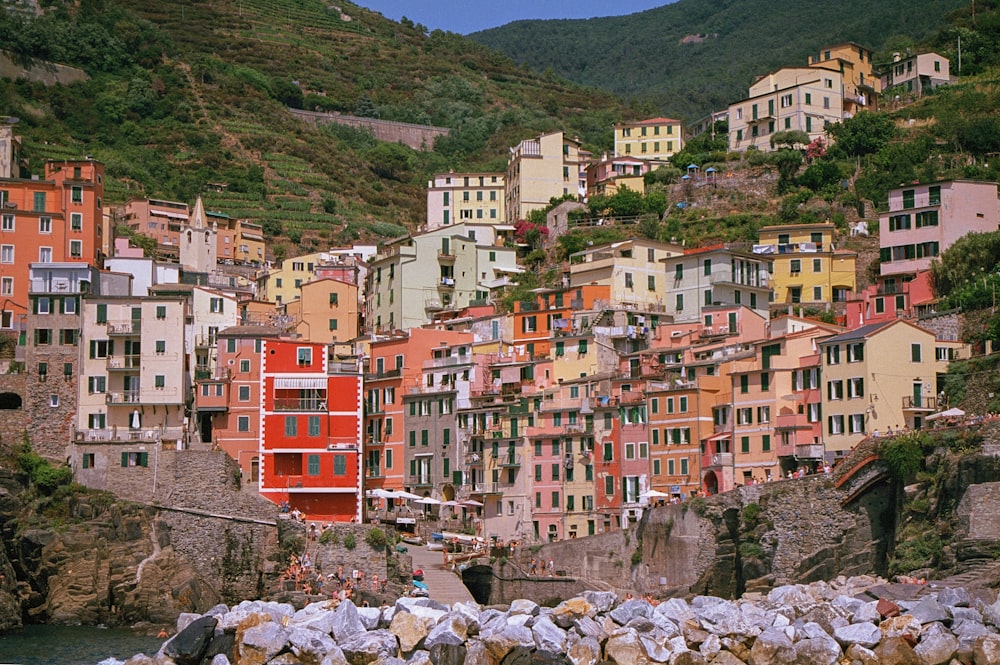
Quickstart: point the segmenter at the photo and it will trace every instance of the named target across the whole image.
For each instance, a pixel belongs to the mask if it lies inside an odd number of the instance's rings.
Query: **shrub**
[[[356,547],[356,539],[353,533],[349,533],[343,537],[343,546],[348,550],[354,550]]]
[[[916,433],[906,435],[896,436],[885,440],[880,447],[879,455],[888,465],[890,473],[897,479],[903,481],[913,476],[921,467],[924,457],[921,434]]]
[[[743,522],[748,526],[752,527],[757,521],[762,510],[759,504],[755,502],[753,502],[744,507],[742,514]]]
[[[739,553],[742,558],[747,558],[764,559],[764,550],[757,542],[744,542],[739,545]]]
[[[327,529],[320,534],[319,542],[323,544],[331,544],[335,545],[339,543],[339,539],[335,532],[331,529]]]
[[[388,541],[385,532],[378,528],[371,528],[365,535],[364,541],[373,549],[377,550],[382,549],[387,545]]]

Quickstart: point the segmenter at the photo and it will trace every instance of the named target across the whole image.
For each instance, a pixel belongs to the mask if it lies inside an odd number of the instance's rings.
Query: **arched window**
[[[0,410],[17,410],[22,408],[23,399],[19,394],[10,392],[5,392],[0,394]]]

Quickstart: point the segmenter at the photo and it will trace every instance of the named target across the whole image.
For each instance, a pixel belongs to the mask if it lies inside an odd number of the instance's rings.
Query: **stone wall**
[[[446,128],[390,121],[332,113],[315,112],[295,109],[288,109],[294,116],[312,124],[321,124],[332,123],[370,131],[375,138],[381,141],[396,143],[401,143],[416,150],[432,150],[435,138],[448,134],[450,130]]]
[[[955,341],[959,340],[962,325],[961,320],[961,314],[956,310],[951,311],[925,315],[918,318],[916,323],[920,326],[935,333],[936,337],[943,340]]]
[[[32,425],[28,410],[24,406],[26,391],[26,376],[23,372],[14,374],[9,373],[0,374],[0,393],[8,393],[15,394],[21,398],[22,404],[21,408],[0,410],[0,440],[9,444],[20,442],[26,432]]]
[[[486,566],[477,566],[463,573],[463,580],[480,602],[485,605],[509,604],[518,599],[531,599],[541,605],[551,607],[566,599],[593,588],[592,584],[578,578],[558,576],[527,576],[515,567],[507,565],[499,565],[496,571]],[[488,598],[477,597],[477,586],[490,589]]]
[[[67,85],[88,80],[89,76],[82,70],[77,68],[34,59],[28,64],[24,65],[16,63],[6,52],[0,50],[0,78],[25,79],[35,82],[39,82],[49,86],[59,84]]]

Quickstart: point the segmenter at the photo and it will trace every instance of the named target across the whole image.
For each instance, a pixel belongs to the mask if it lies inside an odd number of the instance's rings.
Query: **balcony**
[[[148,388],[141,390],[132,390],[106,393],[106,404],[111,405],[134,404],[172,404],[178,401],[179,391],[177,387],[164,387],[160,388]]]
[[[904,411],[937,411],[937,398],[934,396],[904,396],[902,399],[902,407]]]
[[[421,478],[412,478],[407,484],[414,488],[423,488],[432,487],[434,484],[431,478],[427,477],[423,477]]]
[[[130,390],[132,391],[112,392],[108,392],[106,395],[106,404],[140,404],[140,391],[136,390]]]
[[[811,460],[822,459],[824,454],[824,448],[822,444],[800,444],[795,446],[795,458],[802,460]]]
[[[380,466],[366,465],[365,470],[365,477],[372,479],[378,479],[385,478],[385,472]]]
[[[450,277],[441,277],[438,286],[441,289],[450,290],[454,290],[455,286],[455,279]]]
[[[327,412],[326,400],[321,398],[274,398],[273,411],[306,411]]]
[[[184,427],[149,427],[143,428],[111,427],[98,429],[85,429],[77,430],[74,437],[76,442],[81,443],[99,442],[112,443],[139,442],[179,441],[184,439]]]
[[[501,456],[500,455],[498,466],[505,468],[519,468],[521,465],[521,455],[514,455],[506,454]]]
[[[522,312],[533,312],[538,311],[542,308],[540,306],[537,302],[531,301],[519,301],[517,311]]]
[[[446,263],[454,263],[456,259],[456,255],[450,252],[446,252],[442,250],[438,250],[438,258],[439,262]]]
[[[702,455],[702,469],[717,468],[728,468],[733,466],[733,453],[721,452],[720,453],[708,454]]]
[[[107,369],[110,371],[118,370],[119,371],[136,371],[140,369],[141,365],[140,354],[128,354],[124,355],[109,356],[107,359]]]
[[[474,494],[484,495],[497,494],[502,494],[500,483],[478,483],[472,486],[471,493]]]
[[[481,466],[483,463],[483,453],[477,452],[472,452],[466,454],[464,459],[467,466],[477,465]]]
[[[787,414],[776,416],[775,429],[779,430],[784,429],[811,429],[813,424],[808,421],[808,414]]]
[[[129,320],[131,321],[107,322],[107,332],[109,336],[126,336],[137,335],[140,333],[141,323],[139,320]]]

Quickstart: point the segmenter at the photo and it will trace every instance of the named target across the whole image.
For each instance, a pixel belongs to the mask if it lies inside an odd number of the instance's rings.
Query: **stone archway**
[[[706,495],[711,495],[719,493],[719,480],[717,475],[714,471],[710,471],[705,474],[703,481],[703,490]]]
[[[23,406],[23,399],[18,393],[10,392],[2,392],[0,395],[0,410],[20,410]]]

